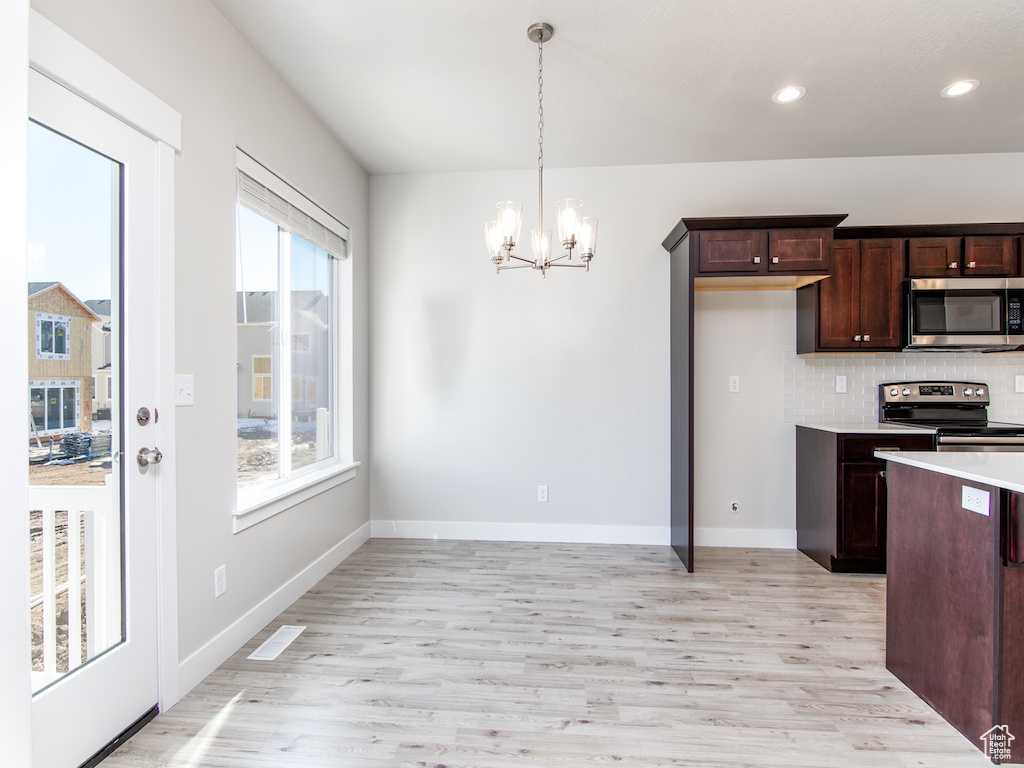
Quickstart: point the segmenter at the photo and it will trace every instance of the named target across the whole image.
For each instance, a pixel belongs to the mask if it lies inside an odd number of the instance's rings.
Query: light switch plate
[[[990,516],[990,492],[964,485],[962,488],[962,505],[964,509],[978,513],[986,516]]]

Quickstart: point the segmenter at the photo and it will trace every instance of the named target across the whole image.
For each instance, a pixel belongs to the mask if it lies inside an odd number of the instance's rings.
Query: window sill
[[[233,533],[238,533],[294,506],[356,477],[360,461],[347,464],[340,464],[299,476],[274,487],[271,491],[259,495],[258,500],[242,498],[240,505],[233,513]]]

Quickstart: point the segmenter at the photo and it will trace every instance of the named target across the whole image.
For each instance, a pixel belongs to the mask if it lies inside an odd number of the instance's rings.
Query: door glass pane
[[[237,373],[237,476],[239,488],[258,484],[280,477],[278,429],[279,396],[273,385],[280,347],[279,304],[279,246],[277,225],[239,204],[236,247]]]
[[[328,253],[296,235],[290,235],[291,306],[291,395],[292,405],[291,424],[292,442],[291,468],[297,470],[333,455],[331,402],[317,403],[315,382],[312,388],[314,400],[310,399],[310,384],[319,380],[324,383],[323,392],[331,392],[332,348],[332,280],[333,259]]]
[[[50,316],[29,331],[40,339],[30,344],[26,388],[31,410],[28,439],[33,692],[38,691],[122,641],[124,637],[123,522],[121,469],[111,452],[121,450],[120,361],[121,245],[121,165],[36,123],[30,123],[28,151],[28,317]],[[103,421],[96,419],[98,370],[111,379],[111,397],[104,401]]]

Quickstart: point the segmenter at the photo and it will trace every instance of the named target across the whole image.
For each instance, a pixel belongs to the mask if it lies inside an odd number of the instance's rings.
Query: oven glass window
[[[947,335],[966,333],[989,334],[1000,334],[1004,333],[1002,319],[1003,315],[1002,296],[997,293],[988,294],[973,292],[960,294],[948,290],[914,294],[914,331],[918,334]]]

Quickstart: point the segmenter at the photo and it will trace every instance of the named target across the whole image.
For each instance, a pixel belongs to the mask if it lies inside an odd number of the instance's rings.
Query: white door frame
[[[31,11],[29,30],[29,62],[31,67],[154,140],[157,161],[157,269],[159,277],[158,316],[157,392],[155,405],[159,412],[159,439],[164,458],[160,466],[160,489],[156,513],[157,541],[158,704],[163,712],[179,700],[177,623],[175,398],[174,249],[174,175],[175,153],[181,149],[181,115],[35,11]]]
[[[29,765],[31,749],[31,708],[29,604],[29,515],[0,515],[0,581],[5,586],[0,592],[0,612],[6,630],[0,634],[0,737],[4,745],[4,761],[14,765]],[[0,3],[0,90],[4,95],[0,102],[0,228],[4,250],[11,254],[26,254],[27,120],[29,1]],[[11,424],[28,424],[29,413],[26,398],[19,392],[28,376],[26,347],[19,347],[6,355],[4,364],[7,375],[0,378],[0,421]],[[0,310],[4,323],[24,323],[27,316],[26,258],[3,258],[4,279],[0,281]],[[28,465],[24,458],[24,444],[15,440],[0,441],[0,462],[11,471],[12,481],[4,500],[16,509],[28,510]],[[18,347],[16,335],[11,345]]]

